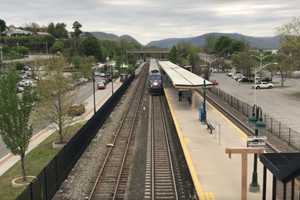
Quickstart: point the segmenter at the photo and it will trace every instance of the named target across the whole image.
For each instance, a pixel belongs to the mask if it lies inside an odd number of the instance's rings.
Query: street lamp
[[[2,68],[3,56],[3,50],[2,52],[3,48],[4,47],[0,46],[0,72]]]
[[[267,67],[271,65],[276,65],[279,63],[270,63],[263,65],[263,60],[269,56],[265,56],[261,53],[260,52],[260,56],[253,56],[260,60],[260,65],[258,71],[255,67],[254,78],[254,103],[252,113],[252,117],[249,118],[249,121],[253,123],[255,123],[255,136],[258,136],[259,132],[259,128],[263,128],[265,127],[265,123],[263,121],[262,113],[262,109],[258,106],[257,106],[256,87],[256,77],[257,73],[258,73]],[[258,185],[257,168],[257,154],[254,154],[253,170],[252,175],[252,179],[249,190],[251,191],[249,192],[259,192],[260,188],[259,183]]]
[[[96,104],[95,89],[95,69],[93,69],[92,72],[92,78],[93,92],[93,97],[94,111],[94,115],[96,112]]]

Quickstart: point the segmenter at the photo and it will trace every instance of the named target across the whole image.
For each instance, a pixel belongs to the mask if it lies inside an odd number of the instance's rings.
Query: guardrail
[[[300,148],[300,133],[287,126],[287,125],[276,119],[269,114],[265,112],[263,112],[263,121],[265,122],[266,126],[265,131],[266,131],[270,134],[274,135],[286,142],[292,147],[299,150]],[[252,106],[229,94],[223,91],[219,88],[210,88],[210,92],[224,101],[231,107],[242,115],[247,118],[251,117],[252,113]]]
[[[62,183],[67,177],[69,173],[73,167],[87,147],[98,131],[102,126],[129,86],[133,80],[135,76],[131,76],[128,80],[125,81],[122,85],[103,105],[96,113],[71,139],[58,153],[48,164],[40,173],[35,181],[31,183],[27,187],[17,198],[17,200],[49,200],[53,198],[53,197],[60,187]]]

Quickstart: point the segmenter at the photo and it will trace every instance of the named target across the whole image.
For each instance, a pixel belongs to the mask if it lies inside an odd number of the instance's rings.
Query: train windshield
[[[152,76],[151,74],[149,78],[151,81],[156,80],[161,80],[161,76],[158,74],[153,74]]]

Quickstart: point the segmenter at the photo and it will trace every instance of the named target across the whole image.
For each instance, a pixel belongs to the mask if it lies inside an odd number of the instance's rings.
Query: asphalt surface
[[[223,73],[216,73],[211,75],[211,80],[217,80],[219,84],[218,87],[224,91],[230,94],[251,105],[255,103],[255,91],[256,93],[256,104],[260,105],[266,113],[268,113],[276,119],[281,121],[288,126],[296,131],[300,132],[300,79],[287,79],[285,83],[285,87],[280,87],[280,81],[279,77],[274,78],[273,80],[275,87],[272,89],[267,89],[255,90],[251,88],[251,84],[245,83],[239,83],[227,76]]]
[[[75,101],[75,103],[79,104],[85,101],[90,96],[94,93],[93,92],[92,82],[88,82],[79,86],[78,87],[78,92]],[[41,121],[40,121],[34,125],[34,133],[38,133],[41,129],[45,128],[51,123],[41,119]],[[6,155],[9,151],[6,147],[1,138],[0,139],[0,158],[1,158]],[[111,88],[107,88],[108,91]],[[97,80],[96,78],[96,82],[97,84]]]

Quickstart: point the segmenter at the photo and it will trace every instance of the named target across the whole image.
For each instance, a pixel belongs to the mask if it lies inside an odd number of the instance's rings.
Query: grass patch
[[[55,133],[50,136],[38,146],[29,153],[27,154],[25,162],[27,175],[37,176],[41,171],[48,163],[52,159],[54,158],[59,151],[58,149],[52,149],[52,142],[57,140],[58,134]],[[19,161],[10,169],[4,174],[0,178],[0,196],[1,200],[14,200],[26,187],[18,188],[13,188],[11,185],[11,179],[21,176],[21,165]],[[82,127],[85,122],[81,122],[73,125],[68,128],[68,132],[66,133],[65,137],[67,141]]]

